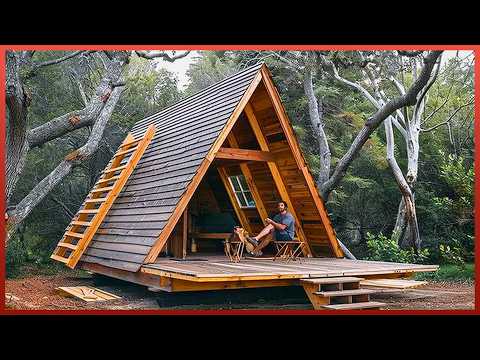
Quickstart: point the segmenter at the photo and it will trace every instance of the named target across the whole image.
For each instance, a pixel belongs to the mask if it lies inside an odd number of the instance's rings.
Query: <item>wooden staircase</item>
[[[378,292],[372,289],[364,289],[360,288],[360,281],[364,280],[363,278],[351,277],[337,277],[333,278],[316,278],[302,279],[301,282],[315,310],[342,310],[365,309],[379,309],[387,304],[379,302],[370,301],[370,294]]]
[[[155,134],[155,126],[151,124],[141,138],[136,139],[129,133],[103,171],[102,175],[96,183],[79,210],[68,226],[64,235],[57,245],[51,256],[51,259],[65,263],[69,268],[74,268],[80,259],[112,205],[124,186]]]

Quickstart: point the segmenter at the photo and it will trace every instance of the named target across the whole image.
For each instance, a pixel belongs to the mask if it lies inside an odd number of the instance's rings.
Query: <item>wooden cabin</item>
[[[359,261],[345,259],[328,215],[305,160],[269,71],[264,64],[258,64],[241,71],[155,114],[137,122],[104,171],[52,254],[52,259],[63,262],[72,268],[78,266],[89,271],[145,285],[152,289],[172,292],[240,288],[303,285],[316,309],[332,305],[333,295],[322,296],[315,293],[334,285],[340,302],[367,304],[368,291],[361,291],[359,283],[363,279],[411,276],[415,272],[436,270],[437,266]],[[306,244],[302,260],[289,262],[275,261],[267,256],[275,250],[267,247],[263,258],[245,259],[233,264],[223,253],[223,242],[236,224],[255,235],[264,225],[264,219],[273,216],[278,200],[285,200],[295,220],[297,238]]]

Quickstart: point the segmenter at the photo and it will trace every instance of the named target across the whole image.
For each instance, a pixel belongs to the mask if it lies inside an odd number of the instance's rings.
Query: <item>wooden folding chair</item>
[[[287,241],[273,241],[277,251],[274,256],[273,261],[280,259],[286,260],[286,262],[293,261],[301,259],[299,255],[302,255],[305,245],[306,244],[298,239]]]
[[[224,250],[227,257],[233,262],[239,262],[242,258],[245,247],[247,247],[247,250],[252,251],[254,247],[253,245],[249,243],[246,239],[246,231],[242,228],[235,228],[230,238],[224,241]]]

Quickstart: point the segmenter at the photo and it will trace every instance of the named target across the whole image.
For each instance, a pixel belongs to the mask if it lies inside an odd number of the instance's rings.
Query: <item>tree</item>
[[[23,221],[31,212],[52,190],[63,179],[75,168],[80,166],[96,152],[104,136],[105,129],[125,87],[124,73],[133,53],[125,51],[106,51],[95,53],[91,51],[77,51],[41,62],[36,61],[33,57],[38,57],[34,51],[7,52],[6,100],[7,104],[7,182],[6,186],[7,204],[7,245],[9,239]],[[78,88],[85,106],[81,109],[67,112],[28,130],[28,116],[31,97],[26,82],[44,68],[62,63],[68,60],[93,55],[97,61],[103,65],[103,69],[94,68],[91,72],[100,76],[92,94],[89,99],[80,81]],[[92,128],[85,143],[69,154],[16,205],[11,205],[10,201],[18,180],[24,169],[26,157],[29,151],[84,127]],[[160,58],[171,62],[187,55],[189,51],[171,55],[165,52],[155,51],[136,51],[136,55],[148,59]],[[75,76],[75,68],[71,71]]]

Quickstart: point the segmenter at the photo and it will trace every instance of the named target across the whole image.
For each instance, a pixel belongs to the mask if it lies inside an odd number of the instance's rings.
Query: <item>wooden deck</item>
[[[155,263],[142,266],[141,272],[159,276],[196,282],[214,282],[260,280],[291,279],[349,276],[373,277],[395,275],[390,277],[408,276],[415,272],[437,271],[438,265],[427,265],[407,264],[334,258],[303,258],[299,261],[293,261],[287,262],[283,260],[261,259],[245,259],[238,263],[229,262],[224,256],[207,256],[194,259],[182,261],[166,258],[158,258]]]

